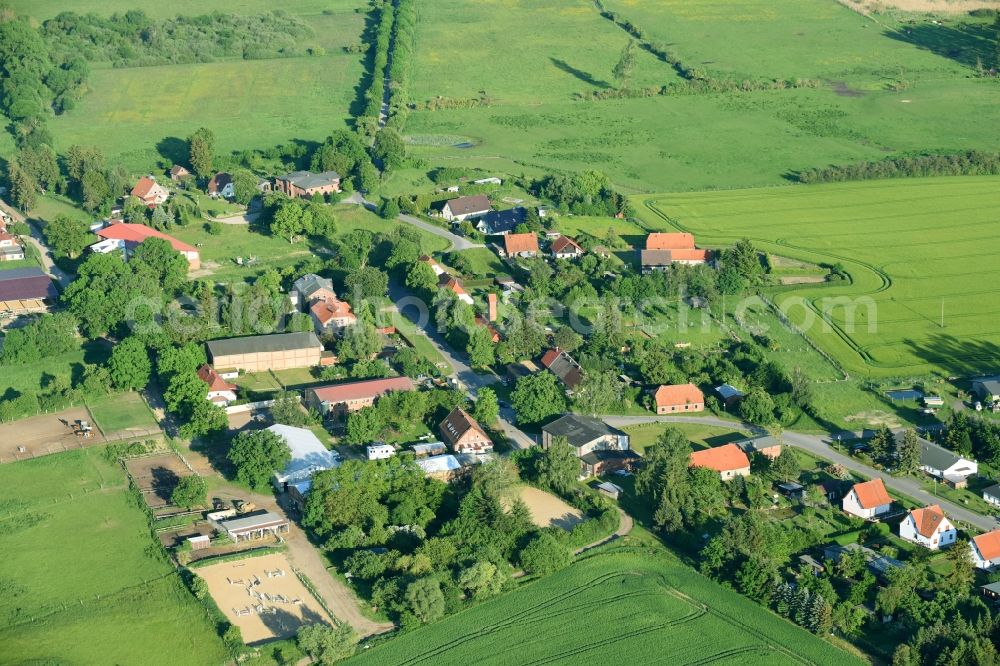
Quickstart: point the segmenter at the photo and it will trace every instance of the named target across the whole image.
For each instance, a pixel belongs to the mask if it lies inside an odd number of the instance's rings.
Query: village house
[[[290,298],[293,305],[300,309],[306,309],[315,300],[321,300],[330,297],[336,297],[332,282],[329,278],[324,278],[312,273],[301,276],[293,283]]]
[[[88,247],[91,252],[104,254],[119,250],[123,251],[127,260],[138,245],[150,238],[158,238],[168,241],[173,249],[182,254],[187,259],[190,270],[196,270],[200,268],[200,253],[196,248],[148,226],[142,224],[118,222],[98,230],[96,234],[103,240]]]
[[[767,435],[745,440],[738,443],[738,446],[747,453],[762,455],[772,460],[776,458],[780,455],[782,447],[781,440],[771,435]]]
[[[322,344],[313,332],[297,332],[221,339],[205,342],[209,360],[213,367],[240,370],[251,373],[264,371],[311,367],[319,364],[323,349]]]
[[[137,183],[130,192],[131,196],[138,198],[142,202],[149,207],[154,207],[165,202],[169,196],[169,192],[162,186],[157,183],[153,177],[149,176],[143,176]]]
[[[720,446],[691,452],[689,467],[700,467],[710,469],[719,473],[721,480],[727,481],[739,476],[750,476],[750,461],[744,452],[733,443]]]
[[[475,314],[474,323],[478,326],[484,328],[489,332],[491,341],[494,343],[499,343],[501,339],[500,334],[491,321],[482,315],[480,314]]]
[[[465,290],[460,280],[445,273],[439,276],[439,280],[438,285],[439,289],[443,289],[449,291],[455,295],[457,299],[469,305],[473,305],[473,299]]]
[[[655,392],[653,397],[656,413],[661,415],[665,414],[691,412],[699,412],[704,410],[704,396],[700,389],[692,383],[680,385],[661,385]]]
[[[352,311],[351,306],[345,301],[340,300],[335,296],[327,296],[325,299],[315,299],[310,307],[310,315],[317,333],[336,333],[357,323],[357,317]]]
[[[641,457],[629,448],[629,436],[622,431],[612,427],[600,420],[590,417],[574,414],[567,414],[542,427],[542,447],[547,450],[556,438],[563,437],[575,451],[581,462],[581,478],[603,475],[616,470],[633,470]]]
[[[899,526],[899,536],[903,539],[915,543],[931,550],[936,550],[942,547],[954,544],[957,536],[957,530],[945,515],[939,505],[931,505],[924,508],[916,508],[909,512]]]
[[[686,233],[652,233],[647,236],[645,248],[640,251],[640,261],[642,272],[646,273],[665,270],[674,264],[694,265],[707,263],[709,256],[708,251],[696,248],[693,235]]]
[[[427,264],[431,268],[435,275],[439,277],[447,272],[445,270],[434,258],[428,255],[423,255],[419,257],[418,261]]]
[[[0,261],[9,261],[22,260],[25,258],[24,249],[15,236],[8,231],[6,220],[0,220]]]
[[[542,365],[555,375],[563,383],[567,390],[572,391],[579,385],[583,378],[582,368],[568,353],[557,348],[548,350],[542,357],[541,360]]]
[[[177,182],[184,180],[186,178],[191,176],[190,170],[181,165],[173,165],[169,172],[169,175],[172,181]]]
[[[324,195],[339,192],[341,179],[340,175],[334,171],[315,173],[307,171],[297,171],[275,178],[274,189],[282,192],[290,197],[312,197],[317,194]]]
[[[990,504],[996,506],[1000,506],[1000,484],[993,484],[983,490],[982,495],[983,499]]]
[[[983,377],[973,380],[972,385],[972,392],[986,407],[991,407],[996,404],[1000,403],[1000,376],[994,376],[990,377]]]
[[[844,497],[842,501],[842,507],[845,512],[867,520],[872,520],[890,510],[892,502],[881,479],[877,478],[866,482],[856,483]]]
[[[538,239],[535,233],[522,233],[518,234],[512,233],[504,236],[503,241],[502,255],[509,258],[520,257],[535,257],[539,251]]]
[[[970,541],[970,546],[973,562],[975,567],[982,570],[991,570],[1000,565],[1000,528],[974,537]]]
[[[823,548],[824,559],[837,563],[845,555],[860,551],[863,555],[866,562],[866,568],[881,582],[886,582],[891,571],[902,568],[904,564],[900,561],[880,554],[868,547],[855,543],[850,543],[844,546],[835,543]]]
[[[327,449],[315,434],[310,429],[280,424],[275,424],[266,429],[281,437],[287,444],[291,452],[291,459],[282,470],[274,472],[272,481],[277,492],[285,492],[290,484],[310,480],[317,472],[332,469],[340,465],[340,458],[338,452]]]
[[[438,427],[444,442],[451,448],[452,452],[457,454],[470,453],[487,453],[493,451],[493,442],[474,418],[461,408],[454,408]]]
[[[559,236],[550,244],[550,251],[554,259],[567,260],[572,260],[581,257],[585,252],[583,248],[572,239],[566,236]]]
[[[450,200],[445,203],[442,209],[442,215],[445,220],[454,223],[458,223],[468,219],[474,219],[482,216],[489,212],[492,208],[489,198],[484,195],[476,195],[455,198]]]
[[[226,172],[218,172],[209,181],[207,185],[207,192],[210,197],[215,198],[221,197],[227,199],[232,199],[234,196],[234,185],[232,175]]]
[[[382,396],[395,391],[410,391],[415,389],[413,382],[407,377],[393,377],[395,378],[372,379],[333,385],[309,388],[305,392],[305,401],[308,407],[325,416],[346,414],[374,405],[375,401]]]
[[[527,218],[527,210],[521,207],[517,207],[511,209],[499,211],[489,211],[479,217],[476,226],[477,230],[486,235],[504,235],[510,233],[515,230],[517,226],[525,222]]]
[[[226,382],[212,366],[206,363],[201,366],[197,372],[198,377],[208,385],[208,390],[207,399],[212,402],[223,407],[237,400],[237,386],[233,384]]]
[[[920,453],[920,469],[929,475],[942,480],[954,488],[966,488],[968,478],[978,473],[978,464],[974,461],[963,457],[923,438],[918,438]],[[904,433],[900,432],[895,435],[897,443],[902,441]]]

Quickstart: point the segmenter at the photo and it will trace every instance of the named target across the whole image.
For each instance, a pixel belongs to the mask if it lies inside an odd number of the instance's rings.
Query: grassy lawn
[[[93,401],[88,401],[87,405],[96,423],[105,434],[128,429],[149,429],[157,427],[156,420],[139,393],[132,392],[104,397]]]
[[[677,227],[693,232],[702,244],[725,244],[745,235],[765,249],[812,262],[842,262],[852,279],[836,286],[786,288],[775,293],[776,300],[812,338],[854,375],[877,377],[905,377],[935,371],[948,375],[973,375],[992,365],[1000,335],[992,324],[1000,312],[995,289],[978,274],[978,265],[1000,252],[1000,237],[992,231],[992,211],[1000,202],[999,177],[966,177],[883,181],[764,190],[664,195],[636,200],[646,221],[661,228]],[[850,310],[831,298],[858,299]]]
[[[392,319],[392,324],[396,327],[398,331],[412,346],[414,350],[436,365],[445,363],[445,359],[422,331],[419,330],[414,323],[404,316],[399,314],[395,314]]]
[[[84,363],[101,364],[107,360],[109,353],[107,347],[97,343],[86,343],[79,349],[63,354],[48,356],[35,363],[4,366],[0,370],[0,398],[14,392],[41,391],[53,377],[75,378],[82,372]]]
[[[630,447],[640,453],[644,452],[646,448],[655,443],[660,434],[670,427],[680,430],[698,448],[705,448],[717,446],[727,443],[746,439],[749,435],[737,429],[736,424],[731,428],[697,424],[679,423],[665,423],[659,422],[635,425],[622,428],[630,437]]]
[[[509,663],[513,644],[521,661],[593,663],[618,662],[624,652],[636,664],[662,663],[664,645],[669,641],[671,657],[677,663],[763,663],[785,666],[804,662],[849,664],[862,662],[730,590],[725,589],[692,570],[651,539],[641,539],[643,530],[637,527],[636,536],[626,537],[626,546],[588,557],[549,577],[522,586],[518,590],[364,652],[349,663],[376,665],[428,660],[441,665],[476,663],[487,665]],[[602,622],[593,624],[594,612],[599,608]],[[585,624],[590,628],[581,635],[579,627]]]
[[[204,611],[183,587],[178,575],[151,540],[145,516],[130,497],[122,468],[103,459],[101,449],[86,449],[0,466],[0,545],[6,557],[0,580],[4,593],[0,598],[0,639],[6,658],[20,663],[42,661],[69,663],[142,663],[146,664],[221,663],[227,659],[221,643]]]
[[[469,261],[472,270],[471,274],[464,277],[479,278],[493,278],[498,275],[509,275],[510,271],[509,267],[505,265],[493,251],[487,248],[474,248],[463,250],[458,253]]]

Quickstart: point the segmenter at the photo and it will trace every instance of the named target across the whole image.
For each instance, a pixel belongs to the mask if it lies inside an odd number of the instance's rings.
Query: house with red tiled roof
[[[160,185],[150,176],[143,176],[137,183],[130,192],[131,196],[136,197],[149,207],[154,207],[166,201],[169,196],[169,192],[164,187]]]
[[[704,411],[704,396],[700,389],[692,383],[680,385],[661,385],[655,392],[653,396],[656,414],[666,414]]]
[[[391,392],[398,391],[414,391],[414,383],[408,377],[395,377],[384,379],[374,379],[310,388],[305,391],[305,404],[325,416],[334,413],[349,413],[374,405],[376,399]]]
[[[709,251],[695,247],[694,237],[688,233],[652,233],[647,236],[646,247],[640,251],[640,262],[643,273],[666,270],[675,264],[693,265],[706,263],[710,258]]]
[[[487,318],[480,314],[476,314],[474,320],[476,325],[487,329],[490,333],[492,342],[497,343],[500,341],[501,337],[499,333],[492,323]]]
[[[984,570],[991,570],[1000,565],[1000,529],[973,537],[970,541],[973,562],[975,567]]]
[[[6,261],[23,260],[25,257],[23,246],[19,243],[17,237],[7,231],[6,224],[0,221],[0,261]]]
[[[461,408],[454,408],[438,427],[443,440],[455,454],[471,453],[475,454],[492,452],[493,442],[474,418]]]
[[[585,253],[584,249],[572,239],[566,236],[560,236],[551,242],[550,251],[554,259],[563,259],[568,260],[575,259],[581,256]]]
[[[174,249],[184,255],[188,261],[190,269],[198,269],[200,265],[200,253],[196,248],[159,231],[142,224],[126,223],[116,223],[95,232],[104,240],[89,247],[90,251],[100,253],[106,253],[120,249],[124,251],[127,258],[138,245],[149,238],[158,238],[168,241]]]
[[[689,467],[700,467],[710,469],[719,473],[722,480],[727,481],[738,476],[750,476],[750,461],[744,452],[733,443],[720,446],[691,452]]]
[[[866,482],[856,483],[844,497],[842,501],[842,507],[845,512],[867,520],[871,520],[889,511],[891,507],[892,501],[881,479],[877,478]]]
[[[443,274],[439,276],[438,289],[444,289],[451,292],[460,300],[470,305],[473,305],[473,299],[465,290],[460,280],[447,274]]]
[[[337,332],[357,322],[357,317],[353,314],[350,304],[339,299],[334,295],[319,299],[315,299],[310,306],[310,315],[318,333],[329,332]]]
[[[569,353],[558,348],[547,350],[541,360],[542,365],[559,378],[568,390],[573,390],[579,385],[583,378],[582,367],[571,357]]]
[[[915,543],[931,550],[937,550],[955,543],[957,536],[957,530],[946,516],[939,505],[931,505],[926,507],[913,509],[899,525],[899,534],[902,539]]]
[[[207,399],[212,402],[221,406],[225,406],[237,399],[237,386],[226,382],[220,375],[211,365],[206,363],[200,367],[197,373],[198,377],[208,385],[208,390]]]
[[[538,240],[536,234],[532,233],[510,233],[503,236],[503,247],[502,255],[508,257],[534,257],[538,254],[539,250]]]
[[[428,265],[432,269],[436,276],[440,276],[446,272],[444,269],[435,259],[428,255],[423,255],[417,260]]]

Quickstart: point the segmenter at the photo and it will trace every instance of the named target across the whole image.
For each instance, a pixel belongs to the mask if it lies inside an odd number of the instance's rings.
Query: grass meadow
[[[99,447],[63,453],[0,466],[0,548],[5,556],[0,579],[0,639],[5,663],[141,663],[146,664],[223,663],[227,656],[206,613],[183,587],[176,573],[150,535],[146,517],[130,496],[122,468],[105,460]]]
[[[406,634],[390,642],[367,651],[349,662],[363,666],[430,664],[451,665],[475,663],[485,666],[515,663],[621,663],[623,654],[634,664],[685,663],[760,664],[783,666],[803,663],[848,664],[861,662],[730,590],[726,590],[681,563],[656,543],[643,548],[626,548],[590,556],[553,575],[494,600],[478,605],[445,621]]]
[[[86,402],[94,420],[104,433],[111,433],[128,429],[152,429],[157,427],[157,423],[152,412],[146,404],[139,393],[131,392],[107,396]]]
[[[45,388],[54,377],[63,377],[70,380],[83,372],[84,363],[96,364],[103,363],[108,359],[109,349],[101,344],[91,342],[83,345],[79,349],[56,355],[50,355],[34,363],[21,363],[4,366],[0,370],[0,398],[29,391],[39,391]]]
[[[276,9],[275,4],[270,0],[241,0],[238,4],[221,0],[173,0],[168,3],[147,2],[132,0],[11,0],[8,4],[19,14],[29,16],[41,21],[51,18],[62,12],[71,11],[81,14],[94,13],[101,15],[110,15],[114,13],[123,13],[140,7],[150,17],[161,19],[182,15],[187,16],[208,14],[214,12],[225,12],[246,15],[260,14]],[[326,11],[338,13],[349,12],[366,4],[362,0],[288,0],[281,4],[281,9],[290,13],[304,16],[319,15]]]
[[[1000,253],[1000,232],[995,213],[1000,202],[999,177],[960,177],[956,178],[915,179],[722,192],[661,195],[636,199],[640,214],[650,228],[677,228],[693,232],[700,243],[718,246],[746,236],[767,251],[815,263],[843,263],[852,280],[836,285],[795,286],[777,289],[774,296],[793,321],[806,326],[807,334],[853,374],[863,377],[906,376],[934,371],[947,375],[972,375],[993,369],[1000,349],[1000,335],[994,325],[1000,312],[997,290],[981,272]],[[871,299],[852,309],[827,300],[841,297]]]

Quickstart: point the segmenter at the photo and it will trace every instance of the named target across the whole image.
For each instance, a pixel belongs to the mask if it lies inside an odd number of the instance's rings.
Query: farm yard
[[[280,553],[204,565],[194,569],[197,575],[204,579],[216,604],[229,621],[240,628],[244,641],[250,645],[276,638],[292,637],[300,626],[318,623],[333,623],[328,614],[296,576],[286,556]]]
[[[933,371],[949,375],[972,375],[994,362],[1000,338],[992,325],[999,313],[994,291],[979,273],[1000,252],[1000,238],[993,213],[1000,201],[996,177],[958,177],[819,185],[809,187],[663,195],[636,199],[641,216],[651,228],[677,228],[692,232],[704,244],[725,244],[747,236],[765,250],[816,263],[843,263],[852,280],[835,286],[798,285],[777,290],[773,297],[799,325],[812,321],[806,333],[853,374],[875,377],[915,375]],[[829,305],[829,325],[819,318],[827,298],[867,298],[856,309],[853,331],[848,324],[852,312],[845,307]]]
[[[150,537],[146,517],[130,495],[122,468],[106,459],[100,449],[85,449],[23,461],[13,465],[0,465],[0,549],[5,555],[0,581],[0,643],[6,656],[18,655],[18,660],[69,663],[142,663],[146,664],[221,663],[226,659],[223,646],[206,614],[185,588],[175,570]]]
[[[751,602],[697,574],[657,546],[645,548],[625,548],[591,556],[550,577],[461,613],[452,622],[436,624],[407,634],[383,646],[373,648],[351,661],[362,666],[432,664],[509,664],[514,654],[520,663],[620,663],[623,653],[634,664],[660,664],[668,652],[671,663],[775,664],[849,664],[862,662]]]

